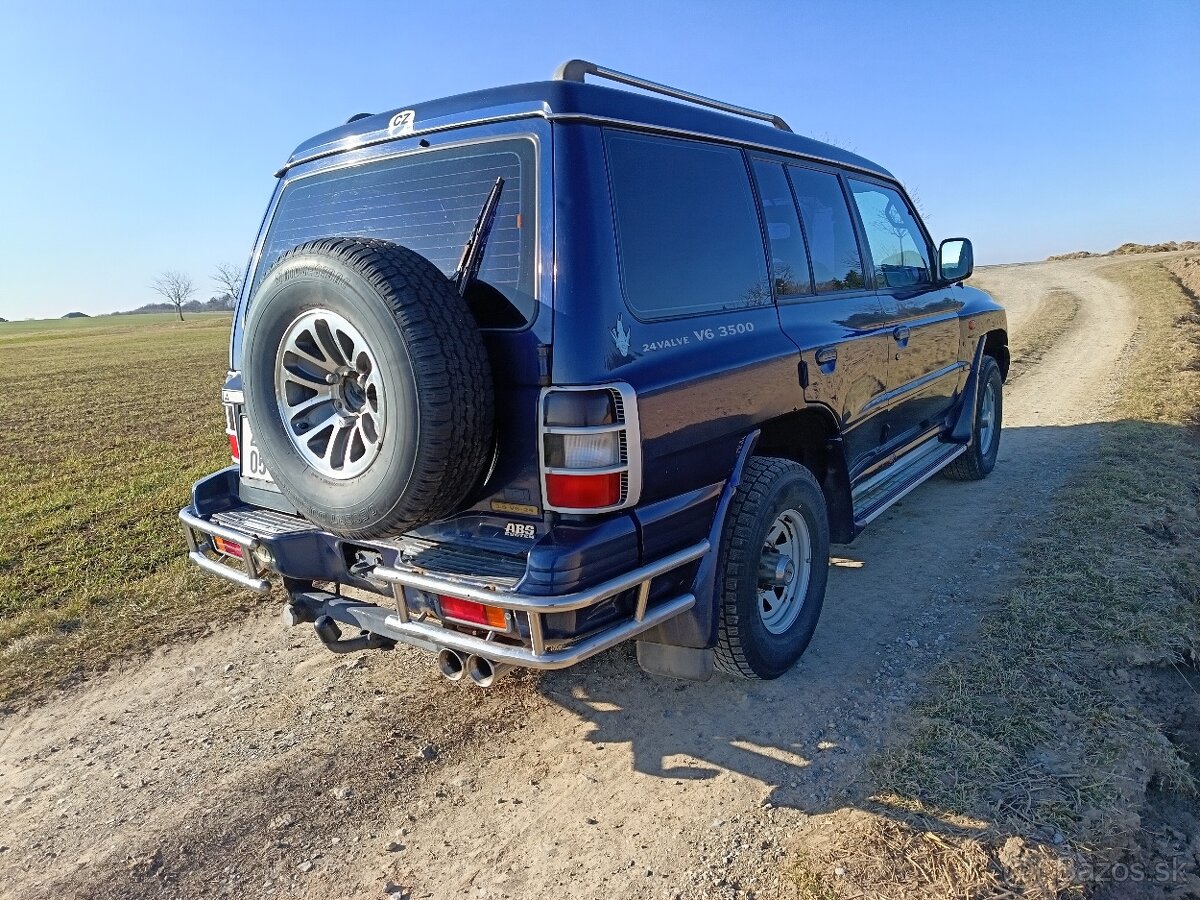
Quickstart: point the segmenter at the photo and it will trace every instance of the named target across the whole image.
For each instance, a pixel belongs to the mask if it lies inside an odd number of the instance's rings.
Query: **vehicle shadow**
[[[934,479],[905,498],[850,545],[834,545],[829,587],[821,622],[809,650],[793,670],[774,682],[751,682],[719,674],[704,685],[641,674],[631,647],[620,648],[573,669],[540,677],[539,691],[587,724],[586,739],[597,744],[629,746],[632,770],[654,778],[703,781],[730,771],[760,784],[763,804],[821,813],[850,800],[872,753],[888,744],[927,672],[942,659],[969,652],[972,635],[985,612],[1015,573],[1022,536],[1050,511],[1055,492],[1102,435],[1120,422],[1074,426],[1006,429],[997,470],[985,481],[970,483]]]

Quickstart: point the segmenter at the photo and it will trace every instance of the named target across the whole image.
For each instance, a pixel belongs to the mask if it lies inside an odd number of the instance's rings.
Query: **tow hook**
[[[382,564],[382,557],[377,553],[361,550],[356,552],[355,557],[355,561],[350,565],[349,570],[350,574],[360,578],[369,579],[374,569]]]
[[[322,615],[313,622],[315,632],[327,649],[338,654],[374,649],[386,651],[394,649],[396,642],[368,631],[362,631],[357,637],[342,639],[342,633],[335,620],[330,615]]]
[[[339,643],[341,637],[341,631],[336,622],[330,615],[324,615],[317,618],[314,622],[314,630],[321,641],[327,645]]]

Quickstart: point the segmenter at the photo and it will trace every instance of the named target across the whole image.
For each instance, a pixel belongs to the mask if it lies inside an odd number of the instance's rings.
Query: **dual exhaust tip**
[[[482,688],[488,688],[495,684],[512,666],[494,662],[473,654],[465,657],[457,651],[449,649],[443,649],[438,653],[437,662],[439,670],[446,679],[453,682],[461,681],[465,675],[476,685]]]

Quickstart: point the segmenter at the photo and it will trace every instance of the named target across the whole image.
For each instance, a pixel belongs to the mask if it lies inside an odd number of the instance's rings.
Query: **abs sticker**
[[[504,533],[506,537],[514,537],[533,540],[536,536],[535,527],[531,524],[511,523],[506,524]]]

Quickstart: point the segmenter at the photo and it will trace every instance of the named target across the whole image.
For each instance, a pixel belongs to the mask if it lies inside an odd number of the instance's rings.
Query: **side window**
[[[690,141],[608,131],[606,141],[623,283],[629,307],[640,317],[651,319],[772,302],[759,220],[744,159],[739,150]]]
[[[774,288],[777,298],[813,293],[804,239],[791,189],[782,164],[758,160],[753,165],[767,229],[769,255]]]
[[[929,250],[922,231],[902,196],[894,189],[851,179],[849,183],[858,209],[870,249],[876,274],[876,288],[904,288],[932,283]]]
[[[787,166],[803,220],[808,241],[816,293],[865,288],[862,262],[849,210],[837,176],[796,166]]]

